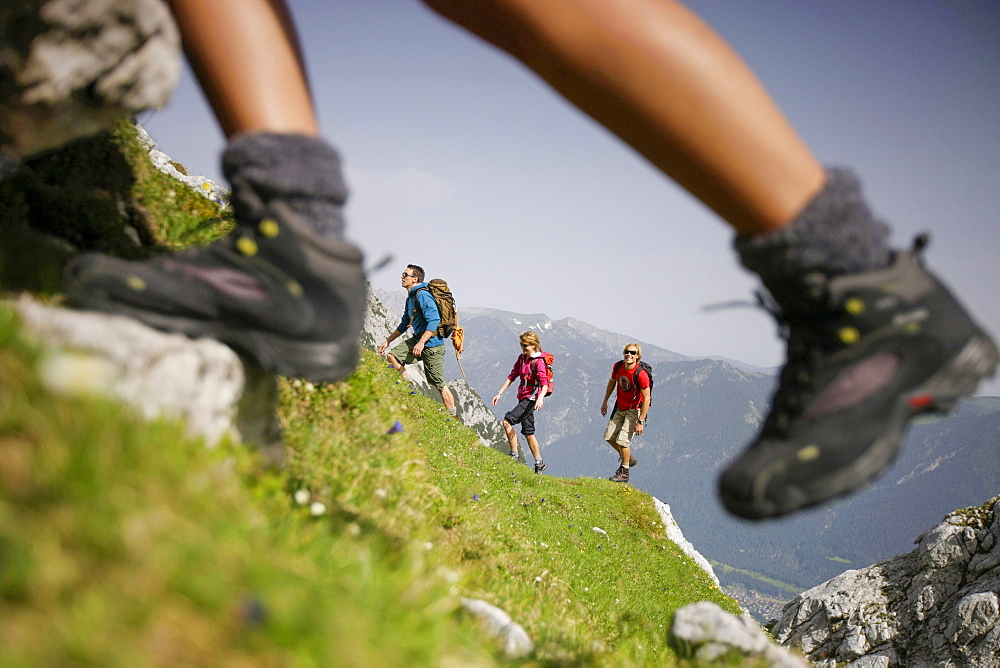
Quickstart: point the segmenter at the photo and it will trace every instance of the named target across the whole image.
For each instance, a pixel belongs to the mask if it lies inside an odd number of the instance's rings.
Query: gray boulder
[[[777,668],[806,668],[808,663],[773,642],[748,613],[738,617],[723,610],[713,603],[702,601],[682,607],[675,612],[668,640],[670,644],[680,656],[709,662],[741,656],[752,661],[754,665],[762,664]]]
[[[980,507],[956,511],[918,538],[916,549],[863,569],[848,571],[800,595],[787,604],[773,629],[774,637],[784,645],[798,647],[811,660],[821,665],[884,666],[936,665],[945,666],[1000,666],[1000,497],[995,497]]]
[[[165,418],[182,420],[190,437],[204,437],[210,447],[226,436],[270,448],[280,442],[280,433],[275,412],[277,390],[275,378],[243,360],[226,345],[210,339],[192,340],[183,335],[162,333],[126,317],[47,306],[24,296],[14,305],[26,332],[44,347],[39,372],[48,387],[57,392],[74,395],[102,395],[125,403],[146,419]]]
[[[0,10],[0,151],[26,157],[106,129],[116,118],[164,105],[178,82],[181,69],[179,33],[164,2],[157,0],[4,0]]]

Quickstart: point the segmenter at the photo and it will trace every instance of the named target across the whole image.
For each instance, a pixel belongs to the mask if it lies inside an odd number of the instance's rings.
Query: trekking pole
[[[467,381],[467,377],[461,364],[460,357],[457,351],[456,352],[456,360],[461,371],[464,379]]]

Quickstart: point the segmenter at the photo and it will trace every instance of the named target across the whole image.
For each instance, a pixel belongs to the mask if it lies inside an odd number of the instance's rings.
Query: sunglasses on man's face
[[[626,355],[638,356],[638,351],[629,350],[625,350],[623,354]]]
[[[414,277],[414,275],[406,273],[401,274],[401,278],[410,278]]]

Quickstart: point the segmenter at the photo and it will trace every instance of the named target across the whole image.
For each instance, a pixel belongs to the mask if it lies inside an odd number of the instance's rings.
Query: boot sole
[[[894,461],[900,451],[904,433],[910,421],[921,414],[931,412],[949,413],[959,399],[972,394],[980,381],[993,376],[1000,361],[1000,352],[986,335],[977,332],[950,362],[915,389],[899,397],[886,423],[886,431],[860,456],[849,465],[823,478],[813,481],[807,486],[791,486],[783,490],[780,499],[762,498],[757,501],[727,499],[724,490],[720,489],[720,497],[730,513],[751,520],[778,517],[825,502],[853,491],[876,477]]]

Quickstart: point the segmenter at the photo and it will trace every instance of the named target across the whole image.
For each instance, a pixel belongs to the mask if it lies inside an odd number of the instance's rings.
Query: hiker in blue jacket
[[[444,364],[445,342],[437,333],[441,318],[438,307],[424,280],[425,272],[420,266],[411,264],[401,274],[401,286],[408,291],[401,322],[378,347],[378,354],[386,355],[388,360],[404,379],[408,378],[405,365],[422,361],[425,375],[429,383],[438,390],[450,415],[456,416],[457,412],[453,396],[445,382]],[[386,353],[389,345],[397,338],[405,334],[411,326],[413,331],[412,335]]]
[[[849,493],[885,470],[898,453],[908,422],[925,411],[946,411],[995,371],[1000,355],[993,341],[922,262],[923,240],[907,251],[889,247],[889,227],[875,217],[852,170],[822,166],[747,65],[717,33],[680,2],[662,0],[423,0],[430,8],[520,60],[567,99],[609,129],[712,210],[735,231],[734,245],[744,266],[757,274],[774,301],[781,330],[788,340],[787,359],[761,433],[721,474],[718,494],[729,512],[752,519],[780,516]],[[237,229],[217,244],[138,262],[89,253],[67,267],[65,289],[71,301],[83,307],[124,314],[161,329],[217,338],[239,348],[269,371],[319,380],[340,379],[355,367],[366,292],[360,253],[343,239],[344,184],[337,153],[320,137],[296,35],[282,0],[169,0],[189,58],[229,140],[222,164],[232,186]],[[49,29],[43,2],[0,4],[0,40],[9,40],[17,57],[1,58],[0,149],[6,160],[52,148],[46,126],[33,124],[34,114],[51,110],[51,119],[73,117],[66,110],[112,106],[102,112],[132,113],[133,108],[99,96],[126,86],[88,84],[58,100],[39,100],[18,67],[29,71],[35,36]],[[137,61],[124,52],[122,74],[111,83],[127,82]],[[146,19],[163,6],[154,0],[134,0]],[[122,11],[104,12],[107,21],[121,22]],[[0,159],[0,179],[13,170]],[[80,132],[95,131],[94,124],[79,124]]]

